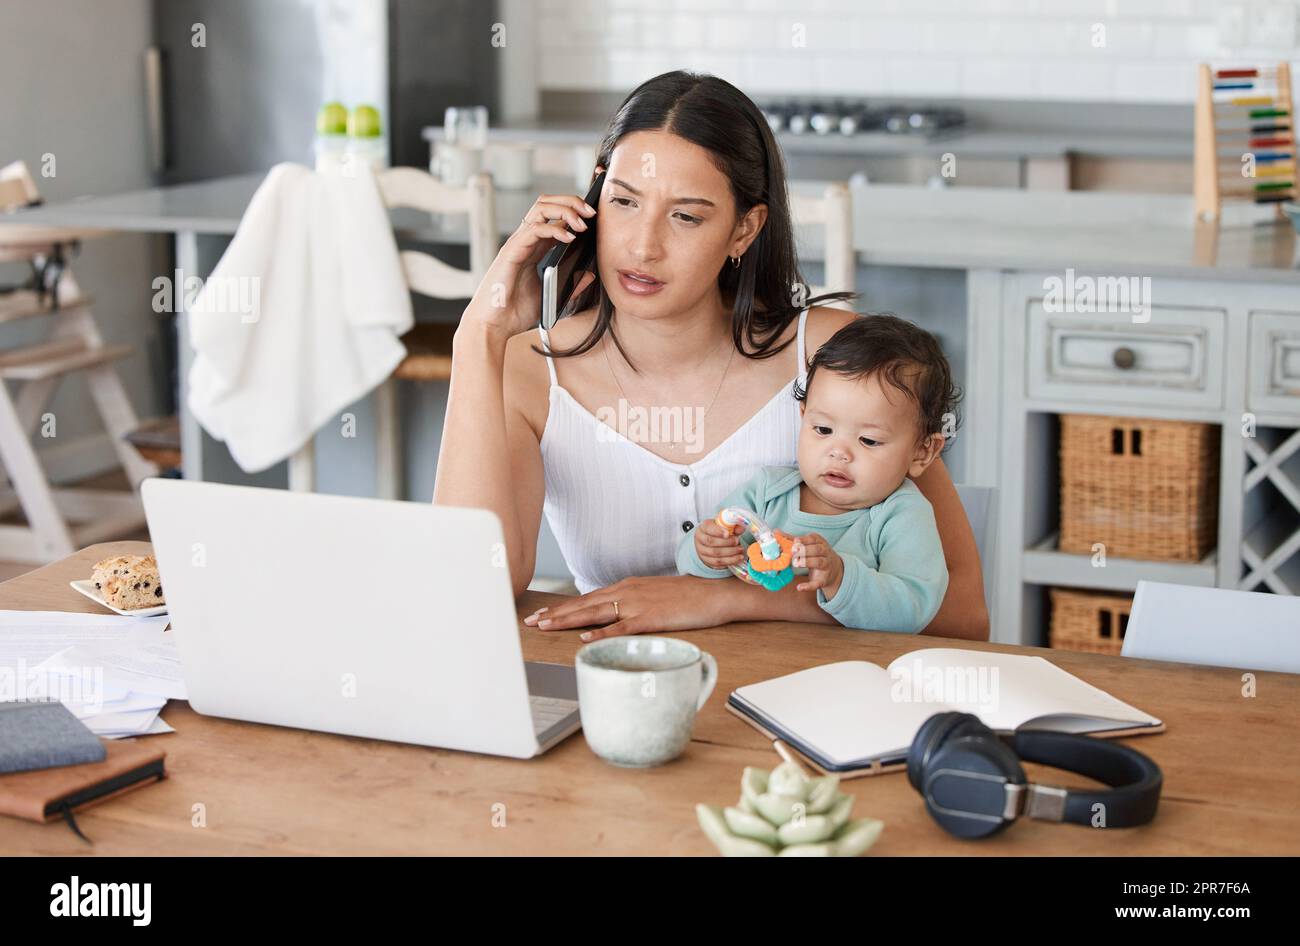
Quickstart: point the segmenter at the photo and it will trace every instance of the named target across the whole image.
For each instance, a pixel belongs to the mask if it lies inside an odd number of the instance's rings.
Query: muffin
[[[143,558],[142,556],[123,555],[101,560],[93,566],[91,581],[95,585],[96,589],[102,592],[104,583],[109,577],[119,574],[121,570],[130,564],[135,560]]]
[[[165,601],[155,558],[151,556],[125,555],[106,559],[95,564],[92,575],[92,582],[107,603],[120,610],[134,610],[162,605]]]

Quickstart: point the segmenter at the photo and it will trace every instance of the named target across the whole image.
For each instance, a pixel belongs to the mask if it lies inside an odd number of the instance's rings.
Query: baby
[[[836,333],[811,359],[804,389],[794,386],[802,417],[797,454],[798,468],[769,466],[721,503],[754,511],[772,528],[794,537],[792,565],[808,570],[797,590],[816,590],[819,605],[845,627],[913,633],[923,630],[938,610],[949,581],[933,509],[912,480],[920,476],[941,452],[957,398],[946,359],[933,335],[893,315],[871,315],[856,319]],[[728,566],[745,562],[741,541],[709,518],[682,538],[676,558],[680,573],[706,577],[729,578]]]

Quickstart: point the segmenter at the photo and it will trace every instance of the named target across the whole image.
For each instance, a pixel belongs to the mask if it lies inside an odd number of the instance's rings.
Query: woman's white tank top
[[[630,576],[676,574],[676,549],[681,537],[703,519],[715,515],[723,499],[767,465],[796,465],[800,415],[791,380],[738,429],[707,454],[693,455],[682,445],[683,463],[666,461],[596,417],[559,385],[553,359],[546,355],[550,377],[548,416],[540,445],[545,474],[545,515],[579,591],[583,594]],[[805,380],[805,309],[797,319],[798,382]],[[550,348],[546,330],[540,329],[543,347]]]

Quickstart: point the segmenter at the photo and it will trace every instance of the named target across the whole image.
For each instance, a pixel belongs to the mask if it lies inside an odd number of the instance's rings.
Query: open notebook
[[[903,654],[885,668],[862,660],[827,664],[736,689],[728,699],[728,709],[772,738],[782,740],[823,771],[847,777],[875,774],[903,767],[915,733],[929,716],[946,711],[972,712],[994,731],[1009,731],[1019,728],[1109,736],[1162,732],[1164,723],[1066,672],[1042,657],[934,647]]]

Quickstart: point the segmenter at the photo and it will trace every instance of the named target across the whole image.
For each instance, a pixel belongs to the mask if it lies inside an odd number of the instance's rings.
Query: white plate
[[[159,615],[167,613],[167,604],[132,610],[121,610],[107,603],[96,588],[91,580],[74,580],[70,582],[72,588],[99,604],[122,616],[139,617],[146,617]]]

